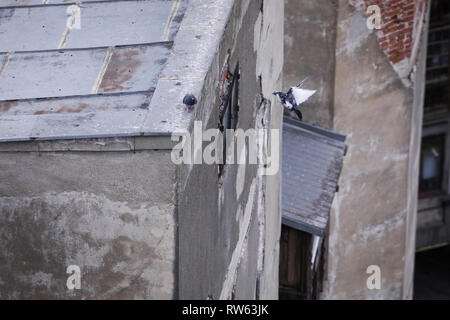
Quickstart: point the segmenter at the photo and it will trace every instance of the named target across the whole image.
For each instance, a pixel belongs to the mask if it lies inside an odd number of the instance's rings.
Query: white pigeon
[[[277,97],[283,106],[287,108],[288,110],[292,110],[296,113],[300,120],[302,120],[302,114],[298,108],[300,104],[301,104],[308,100],[316,91],[316,90],[301,89],[302,84],[309,78],[307,77],[301,82],[296,86],[291,87],[287,93],[277,91],[272,93],[277,96]]]

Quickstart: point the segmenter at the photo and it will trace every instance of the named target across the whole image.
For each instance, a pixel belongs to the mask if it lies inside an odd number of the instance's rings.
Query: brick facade
[[[381,11],[381,29],[375,31],[381,48],[386,54],[393,65],[401,64],[408,70],[397,70],[401,76],[405,76],[410,73],[410,68],[414,65],[418,52],[418,44],[420,41],[421,30],[423,25],[423,20],[426,0],[350,0],[350,4],[354,6],[357,10],[364,12],[366,15],[367,7],[371,5],[376,5],[380,7]]]

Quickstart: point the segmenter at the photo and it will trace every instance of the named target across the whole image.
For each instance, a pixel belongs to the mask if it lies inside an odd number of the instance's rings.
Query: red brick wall
[[[425,0],[350,0],[350,2],[356,9],[365,13],[369,5],[378,5],[381,10],[381,17],[382,25],[380,29],[376,31],[380,46],[387,55],[392,63],[396,64],[404,60],[415,56],[414,52],[416,41],[420,41],[421,22],[425,6]]]

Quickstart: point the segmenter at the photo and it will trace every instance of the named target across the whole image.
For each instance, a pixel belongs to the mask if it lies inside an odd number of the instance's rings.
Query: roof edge
[[[45,140],[27,140],[3,141],[0,145],[0,152],[9,152],[13,153],[26,152],[35,152],[39,153],[50,152],[134,152],[148,150],[171,150],[179,141],[173,141],[170,134],[164,135],[160,133],[155,135],[141,136],[108,136],[67,138],[61,139]]]
[[[344,135],[331,130],[326,129],[306,123],[302,121],[296,120],[290,117],[286,116],[284,116],[283,121],[283,125],[285,125],[288,127],[293,128],[299,130],[304,130],[323,136],[336,140],[336,141],[345,142],[346,138],[346,136]]]

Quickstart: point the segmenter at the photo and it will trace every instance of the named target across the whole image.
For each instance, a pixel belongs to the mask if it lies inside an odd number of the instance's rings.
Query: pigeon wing
[[[292,90],[292,94],[294,97],[296,104],[299,105],[304,102],[308,100],[316,91],[317,90],[311,90],[303,89],[295,87],[292,87],[291,90]]]

